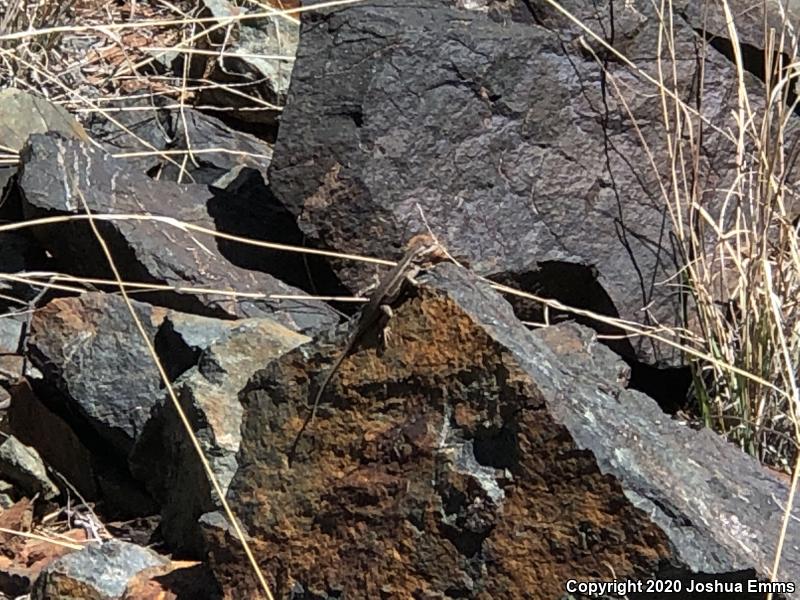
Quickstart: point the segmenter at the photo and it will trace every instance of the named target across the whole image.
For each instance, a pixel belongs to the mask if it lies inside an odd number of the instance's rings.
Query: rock
[[[110,540],[100,544],[91,544],[79,552],[74,552],[63,557],[48,566],[41,574],[34,584],[31,596],[32,600],[71,600],[77,598],[84,600],[117,600],[123,598],[128,584],[139,573],[146,569],[167,565],[169,561],[148,549],[117,540]]]
[[[98,472],[103,470],[98,464],[98,460],[102,460],[103,452],[92,453],[68,423],[45,405],[33,391],[28,381],[22,380],[11,388],[11,400],[8,413],[8,430],[24,444],[35,448],[45,462],[66,478],[86,500],[92,501],[98,497],[97,484]]]
[[[214,317],[246,317],[269,316],[294,329],[306,331],[328,326],[337,320],[334,312],[324,303],[310,300],[277,300],[266,297],[272,294],[305,295],[301,291],[284,284],[270,275],[241,268],[226,260],[213,239],[163,222],[145,221],[103,221],[99,226],[125,279],[136,282],[154,282],[174,286],[174,290],[149,293],[147,299],[153,303]],[[96,149],[57,137],[35,135],[23,153],[20,180],[26,217],[30,218],[59,214],[86,214],[78,190],[95,212],[155,214],[215,230],[209,207],[224,192],[197,185],[185,185],[156,181],[124,170],[123,165],[108,158]],[[85,221],[37,229],[37,235],[64,268],[85,276],[111,278],[108,264],[95,236]],[[221,293],[194,293],[189,288],[216,289]],[[232,289],[245,295],[236,300],[224,293]]]
[[[173,381],[186,371],[197,365],[205,351],[217,340],[225,338],[234,330],[241,326],[241,321],[235,321],[216,319],[183,313],[171,312],[164,320],[159,338],[158,349],[159,354],[169,358],[170,367],[168,373]]]
[[[19,354],[23,328],[23,317],[19,316],[6,315],[0,317],[0,409],[7,408],[10,401],[10,396],[6,389],[14,384],[22,377],[24,368],[24,358]]]
[[[19,532],[28,533],[32,528],[34,507],[32,499],[24,498],[17,502],[13,502],[0,510],[0,526],[4,531],[0,531],[0,546],[4,549],[0,557],[0,594],[16,595],[27,592],[28,584],[12,572],[16,565],[8,558],[22,552],[25,542],[24,537],[10,532]],[[4,484],[3,491],[9,490]]]
[[[797,21],[799,5],[795,2],[779,2],[775,0],[768,0],[764,3],[752,4],[745,0],[728,0],[728,6],[734,18],[734,25],[745,63],[745,68],[750,68],[748,62],[754,59],[760,61],[763,71],[765,32],[773,27],[779,35],[786,25]],[[685,21],[696,31],[703,33],[714,47],[719,49],[718,43],[731,44],[728,20],[721,4],[713,3],[698,3],[687,0],[678,0],[672,3],[674,13]],[[788,66],[790,62],[784,62],[784,67]]]
[[[44,379],[35,386],[53,388],[52,392],[41,396],[53,397],[49,405],[66,415],[71,415],[73,428],[78,422],[104,441],[108,452],[126,457],[150,416],[150,412],[163,395],[162,382],[152,358],[122,298],[111,294],[88,293],[78,297],[55,299],[33,315],[28,343],[28,354],[32,363],[41,370]],[[152,343],[167,311],[135,301],[134,307]]]
[[[93,115],[90,131],[110,154],[141,152],[155,147],[160,150],[186,150],[189,140],[193,140],[191,160],[185,161],[185,172],[179,173],[173,164],[156,155],[124,158],[126,169],[149,174],[161,181],[185,181],[209,185],[226,193],[213,196],[207,205],[217,231],[248,238],[297,246],[304,245],[305,241],[292,216],[273,196],[267,183],[267,170],[272,154],[271,146],[258,138],[231,128],[219,120],[189,108],[178,110],[156,108],[145,112],[141,110],[122,111],[115,117],[139,137],[133,137],[100,115]],[[323,258],[248,246],[220,239],[217,245],[224,257],[241,268],[267,272],[292,286],[314,290],[316,285],[331,288],[335,280]],[[122,108],[143,108],[134,101],[120,101]],[[203,140],[202,148],[198,148],[197,140]]]
[[[277,597],[438,597],[491,598],[562,597],[566,580],[671,578],[685,582],[701,574],[727,581],[767,576],[788,489],[750,457],[708,431],[695,431],[665,416],[651,398],[624,388],[625,366],[576,324],[535,335],[519,322],[506,302],[467,272],[444,264],[422,278],[423,286],[393,311],[391,338],[381,350],[377,332],[369,332],[345,359],[323,397],[316,420],[304,433],[291,466],[287,456],[306,414],[311,375],[330,363],[339,349],[328,344],[300,346],[257,373],[240,396],[245,410],[238,469],[227,494]],[[252,573],[219,514],[201,519],[213,570],[229,598],[258,598]],[[779,581],[795,581],[800,573],[800,553],[791,543],[785,547]],[[796,539],[800,525],[793,519],[787,540]]]
[[[11,385],[17,381],[22,377],[25,366],[25,362],[22,356],[14,354],[10,354],[8,355],[0,355],[0,382],[6,385]]]
[[[9,533],[0,533],[0,542],[4,551],[0,554],[0,595],[5,594],[13,598],[30,593],[31,584],[45,567],[66,554],[75,550],[86,538],[85,531],[78,529],[72,529],[63,533],[61,538],[62,544],[58,544],[48,540],[35,539]],[[24,499],[12,505],[6,506],[0,512],[0,525],[6,532],[11,531],[29,533],[33,522],[33,501]]]
[[[231,128],[220,120],[188,107],[178,110],[155,107],[145,111],[141,108],[152,107],[149,98],[147,105],[128,100],[119,101],[120,107],[138,109],[131,111],[123,111],[115,114],[115,119],[123,123],[135,136],[126,132],[99,114],[92,117],[90,130],[95,138],[109,154],[140,152],[155,149],[164,151],[186,150],[191,140],[192,159],[185,161],[183,172],[179,172],[178,166],[157,155],[124,159],[129,169],[131,160],[140,173],[154,173],[156,178],[162,181],[179,181],[202,184],[211,184],[223,177],[244,168],[250,169],[260,174],[265,182],[272,153],[271,146],[254,136]],[[170,157],[180,165],[184,163],[178,155]]]
[[[55,390],[46,386],[37,385],[42,398],[47,399],[47,404],[31,389],[29,380],[23,380],[11,387],[12,400],[8,412],[8,429],[24,443],[35,448],[45,461],[73,487],[87,501],[102,500],[102,510],[105,516],[129,519],[154,513],[157,509],[150,497],[131,480],[125,463],[114,449],[88,428],[84,420],[75,418],[76,409]],[[57,476],[56,481],[63,483]]]
[[[59,489],[48,477],[47,470],[36,450],[23,444],[13,436],[8,436],[0,445],[0,477],[16,486],[17,497],[25,496],[32,497],[39,494],[45,500],[52,500],[59,496]]]
[[[162,504],[164,534],[177,545],[189,546],[189,539],[196,536],[196,517],[215,506],[204,473],[168,398],[153,360],[120,296],[90,292],[79,297],[55,299],[33,315],[27,352],[33,365],[41,369],[42,378],[12,388],[14,396],[9,416],[10,429],[43,452],[48,459],[87,499],[104,498],[106,511],[121,516],[143,516],[159,510],[142,486],[130,479],[129,467]],[[308,339],[267,319],[225,321],[174,312],[134,301],[135,309],[170,378],[181,378],[173,383],[217,473],[226,485],[236,467],[241,408],[235,397],[251,374],[269,360]]]
[[[22,334],[23,322],[23,318],[15,316],[5,316],[0,318],[0,354],[4,355],[9,354],[16,354],[19,350],[20,339]]]
[[[681,323],[683,301],[668,282],[679,266],[670,241],[670,220],[661,191],[674,169],[666,152],[661,99],[651,84],[632,75],[619,60],[598,64],[578,40],[577,27],[545,2],[509,3],[528,14],[500,23],[487,11],[459,9],[444,2],[362,3],[309,13],[302,21],[301,43],[270,169],[270,186],[312,242],[338,250],[393,258],[407,239],[424,230],[416,204],[421,206],[432,228],[454,255],[464,257],[475,271],[582,308],[631,320],[670,327]],[[615,45],[645,71],[655,73],[659,20],[647,2],[617,11],[582,2],[567,2],[567,8],[590,14],[595,31],[610,31],[607,15],[615,15]],[[724,194],[736,177],[734,146],[715,129],[706,127],[698,174],[703,204],[715,218]],[[733,127],[737,80],[728,60],[712,50],[703,63],[704,80],[714,86],[713,99],[703,103],[704,115],[722,129]],[[675,43],[678,96],[690,97],[697,78],[696,33],[676,18]],[[676,366],[683,360],[677,351],[643,337],[618,343],[624,355],[658,366]],[[339,263],[335,269],[351,289],[360,289],[373,274],[370,268]],[[628,93],[628,106],[642,127],[643,141],[603,71]],[[580,37],[603,57],[609,53],[583,33]],[[656,172],[642,146],[645,142],[653,152]]]
[[[216,583],[207,568],[202,564],[183,561],[174,561],[167,565],[143,570],[135,576],[128,585],[122,600],[210,600],[220,598]]]
[[[175,382],[175,389],[217,477],[225,490],[238,467],[236,456],[239,449],[242,408],[237,398],[239,392],[257,369],[308,340],[305,336],[294,333],[266,319],[228,322],[231,326],[210,345],[205,339],[201,344],[206,346],[197,364]],[[162,507],[161,533],[171,547],[196,556],[201,555],[197,520],[200,515],[219,506],[204,470],[172,406],[161,403],[136,446],[130,460],[132,473],[144,482]],[[186,331],[186,325],[175,321],[175,329]]]
[[[199,103],[223,107],[227,110],[234,109],[233,115],[239,120],[257,123],[273,124],[281,108],[285,103],[299,36],[299,23],[295,17],[277,15],[270,17],[244,19],[237,21],[236,35],[225,40],[225,55],[220,57],[194,56],[194,69],[202,69],[209,79],[222,85],[204,86],[199,95]],[[264,12],[262,7],[233,5],[225,0],[203,0],[203,16],[228,17],[245,13]],[[222,43],[224,30],[219,29],[209,37],[218,43]]]
[[[13,494],[13,485],[3,480],[0,480],[0,508],[5,509],[9,508],[14,505],[14,501],[11,495]]]
[[[42,98],[15,88],[0,89],[0,143],[4,150],[21,151],[29,135],[36,133],[44,133],[48,131],[58,131],[64,135],[88,141],[88,136],[79,123],[63,107],[53,104]],[[0,166],[0,198],[3,198],[3,190],[17,169]]]

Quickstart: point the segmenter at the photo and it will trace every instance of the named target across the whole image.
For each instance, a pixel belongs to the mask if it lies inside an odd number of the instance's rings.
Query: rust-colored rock
[[[31,585],[42,571],[54,561],[67,554],[75,551],[68,541],[62,538],[50,541],[21,538],[22,543],[11,556],[0,556],[0,590],[15,596],[29,592]],[[78,543],[86,541],[86,535],[84,531],[75,529],[64,534],[68,539]]]
[[[277,598],[308,597],[384,598],[560,598],[568,580],[679,578],[685,588],[704,577],[723,582],[741,582],[748,572],[763,580],[768,575],[788,488],[752,459],[708,431],[694,431],[665,416],[651,398],[625,388],[628,368],[588,330],[572,323],[533,333],[516,320],[508,304],[466,271],[442,264],[422,279],[424,285],[395,308],[388,340],[381,344],[377,331],[369,332],[343,362],[322,399],[316,421],[305,431],[291,465],[287,457],[308,409],[309,375],[328,366],[338,350],[329,340],[288,353],[255,376],[241,396],[245,409],[239,465],[228,495]],[[260,589],[222,514],[210,512],[202,520],[212,567],[228,599],[258,598]],[[787,544],[777,580],[794,581],[800,573],[800,552]],[[790,522],[789,540],[800,534],[800,525]]]
[[[524,598],[534,588],[542,599],[560,597],[566,579],[609,575],[607,564],[613,564],[619,578],[657,572],[660,561],[672,558],[668,537],[627,499],[618,479],[602,472],[591,452],[578,448],[567,427],[555,418],[542,391],[507,349],[449,296],[425,289],[396,309],[387,345],[381,346],[374,331],[348,356],[332,380],[317,417],[300,442],[296,459],[290,468],[286,456],[301,425],[309,392],[307,348],[295,351],[257,375],[242,396],[246,410],[239,472],[232,483],[234,503],[280,599],[300,590],[322,596],[339,592],[353,598],[432,597],[445,594],[474,598]],[[207,520],[208,539],[217,572],[230,598],[258,597],[247,564],[220,518]],[[557,358],[548,352],[542,356],[558,368]]]

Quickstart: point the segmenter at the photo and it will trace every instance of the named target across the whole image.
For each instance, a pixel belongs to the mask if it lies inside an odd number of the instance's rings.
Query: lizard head
[[[406,252],[412,255],[415,263],[423,263],[431,266],[451,259],[450,258],[444,247],[432,236],[424,233],[413,236],[406,245]]]

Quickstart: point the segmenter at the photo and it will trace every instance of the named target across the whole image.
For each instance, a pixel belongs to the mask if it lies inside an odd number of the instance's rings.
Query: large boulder
[[[289,96],[270,169],[270,182],[276,197],[290,209],[311,241],[339,250],[393,258],[409,237],[424,230],[418,204],[431,227],[455,256],[464,257],[476,272],[582,308],[651,325],[681,326],[686,300],[675,277],[681,257],[671,231],[672,172],[691,165],[675,165],[669,155],[661,94],[657,85],[659,20],[652,3],[628,3],[614,11],[609,3],[564,2],[596,32],[615,32],[610,43],[652,79],[641,77],[547,2],[503,3],[389,0],[314,11],[305,17]],[[698,200],[714,218],[735,176],[735,142],[726,135],[738,99],[735,71],[725,57],[710,48],[701,66],[695,55],[702,38],[678,17],[674,24],[675,75],[668,88],[682,99],[694,97],[699,69],[703,69],[707,93],[702,103],[703,139],[693,183],[700,191]],[[658,367],[681,364],[678,351],[642,336],[616,342],[615,350]],[[356,290],[373,276],[369,268],[341,263],[335,266],[344,282]],[[693,102],[684,115],[700,128]]]
[[[387,342],[380,345],[378,331],[369,331],[343,361],[322,399],[317,416],[291,452],[308,410],[309,366],[325,369],[339,352],[328,340],[290,352],[257,374],[241,395],[245,410],[238,469],[228,496],[277,597],[427,597],[502,598],[562,598],[567,581],[670,578],[687,588],[694,582],[711,580],[741,584],[767,578],[789,488],[755,461],[707,430],[696,431],[663,415],[654,400],[624,387],[628,368],[588,330],[572,324],[533,333],[515,318],[508,304],[468,273],[446,264],[423,279],[423,287],[395,309]],[[204,534],[214,569],[229,598],[257,598],[258,588],[239,544],[219,512],[203,516]],[[800,553],[789,543],[776,580],[793,582],[800,574]],[[789,540],[800,531],[795,520],[789,524]]]

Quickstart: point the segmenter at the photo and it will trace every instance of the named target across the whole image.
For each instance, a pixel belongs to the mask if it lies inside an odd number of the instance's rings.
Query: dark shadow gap
[[[659,368],[643,363],[637,359],[635,350],[622,330],[606,323],[564,311],[552,310],[546,315],[540,303],[522,298],[510,296],[508,300],[520,320],[537,323],[548,322],[552,324],[572,320],[597,332],[601,342],[623,359],[631,369],[631,377],[628,387],[641,392],[654,399],[665,413],[674,414],[687,405],[687,399],[692,380],[690,367]],[[611,299],[597,280],[597,271],[590,267],[564,262],[553,261],[539,263],[536,268],[520,275],[502,274],[493,278],[496,282],[508,285],[535,295],[556,300],[566,305],[615,318],[619,317]]]

